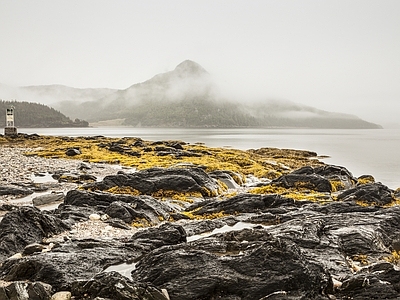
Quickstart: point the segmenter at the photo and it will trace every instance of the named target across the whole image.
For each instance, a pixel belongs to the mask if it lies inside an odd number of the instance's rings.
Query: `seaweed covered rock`
[[[85,185],[84,188],[92,190],[107,190],[114,187],[130,187],[138,191],[142,194],[150,195],[161,190],[169,191],[170,190],[180,192],[196,192],[200,193],[205,197],[218,195],[220,187],[216,181],[208,175],[205,171],[200,168],[152,168],[130,174],[122,173],[115,175],[106,176],[102,182]]]
[[[26,245],[36,242],[40,242],[44,238],[52,235],[57,234],[69,229],[70,227],[60,219],[54,216],[43,213],[38,209],[33,207],[20,207],[19,209],[8,212],[0,222],[0,261],[13,254],[16,252],[22,251]]]
[[[380,183],[367,183],[369,184],[364,184],[348,190],[344,191],[336,198],[341,201],[354,201],[366,204],[367,205],[376,205],[381,206],[390,204],[396,200],[394,197],[394,191],[390,189],[386,186]]]
[[[293,172],[287,175],[283,175],[276,179],[272,181],[273,184],[285,187],[286,188],[301,188],[308,189],[320,192],[332,192],[332,187],[330,181],[320,175],[312,174],[298,174]]]
[[[136,299],[159,300],[169,300],[167,292],[164,292],[151,285],[132,281],[116,272],[108,272],[106,273],[101,273],[97,275],[89,280],[77,281],[73,282],[72,287],[72,295],[79,298],[102,299],[125,300]]]
[[[304,188],[314,190],[320,192],[329,192],[347,189],[354,187],[357,182],[357,180],[346,168],[332,165],[324,165],[315,167],[306,166],[296,170],[288,174],[284,175],[273,181],[274,184],[280,185],[286,188]]]

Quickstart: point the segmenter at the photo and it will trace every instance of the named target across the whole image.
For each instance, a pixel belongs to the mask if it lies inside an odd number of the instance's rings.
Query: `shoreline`
[[[355,177],[344,167],[330,165],[320,162],[316,153],[310,151],[270,148],[244,150],[210,147],[178,141],[147,141],[137,138],[19,136],[9,142],[0,139],[4,176],[13,172],[7,182],[8,186],[18,180],[21,191],[45,190],[49,193],[62,191],[64,197],[54,209],[43,211],[31,206],[16,206],[7,211],[0,223],[0,283],[8,288],[0,291],[0,297],[7,297],[10,290],[32,293],[35,285],[42,285],[43,300],[57,293],[67,293],[70,300],[91,298],[126,299],[121,295],[164,300],[177,299],[265,299],[281,293],[289,297],[326,300],[356,297],[367,299],[378,291],[386,299],[396,299],[400,296],[399,241],[400,190],[392,190],[375,180],[371,175]],[[28,175],[34,172],[57,176],[57,183],[37,182]],[[36,266],[34,272],[28,267],[32,264]]]

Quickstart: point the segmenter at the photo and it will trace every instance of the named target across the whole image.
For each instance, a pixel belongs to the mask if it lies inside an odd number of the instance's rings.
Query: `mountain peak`
[[[204,74],[208,74],[208,73],[202,66],[195,62],[190,60],[186,60],[182,62],[175,68],[175,72],[176,71],[183,73],[193,74],[199,75]]]

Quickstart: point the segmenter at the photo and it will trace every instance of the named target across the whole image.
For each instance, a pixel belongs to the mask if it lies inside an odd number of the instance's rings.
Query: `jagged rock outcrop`
[[[0,295],[14,295],[16,290],[36,290],[33,285],[51,287],[52,292],[69,291],[73,296],[112,299],[168,299],[167,293],[173,299],[242,299],[375,299],[377,294],[381,299],[398,299],[400,294],[400,273],[398,269],[400,248],[400,208],[397,204],[396,192],[380,183],[369,183],[353,177],[347,169],[335,166],[301,168],[268,184],[265,194],[241,193],[223,200],[219,197],[200,197],[191,204],[183,200],[167,200],[146,195],[137,196],[99,191],[71,190],[57,209],[46,213],[32,207],[11,208],[0,223],[0,280],[5,280],[10,288],[0,287]],[[218,171],[207,174],[201,169],[151,169],[131,174],[118,174],[96,184],[84,185],[88,189],[131,186],[130,192],[138,186],[146,187],[149,192],[171,184],[175,193],[203,188],[218,188],[217,180],[227,180],[231,183],[240,184],[233,172]],[[131,236],[110,239],[102,237],[84,238],[57,237],[51,242],[45,238],[69,229],[71,225],[90,219],[127,229],[133,226],[145,227],[131,232]],[[121,274],[110,272],[109,266],[117,268],[121,263],[128,267]],[[322,193],[326,196],[321,203],[311,195]],[[300,201],[295,199],[296,193],[303,193]],[[180,186],[182,177],[189,179]],[[9,257],[19,251],[19,256]]]
[[[0,195],[29,195],[33,193],[33,192],[31,189],[23,187],[12,185],[0,185]]]
[[[133,281],[123,276],[116,272],[111,272],[107,273],[101,273],[88,280],[76,281],[72,283],[72,294],[76,297],[80,298],[101,299],[126,300],[134,299],[159,300],[169,300],[168,294],[151,285]]]
[[[50,300],[52,293],[52,287],[47,284],[39,282],[34,282],[17,281],[13,282],[9,282],[4,286],[0,286],[0,299],[9,300],[15,299],[20,300],[26,299],[35,300]]]
[[[102,182],[85,185],[85,188],[92,190],[96,189],[101,190],[106,190],[115,187],[130,187],[140,192],[140,193],[149,195],[156,192],[164,190],[168,191],[170,190],[178,192],[196,192],[200,193],[205,197],[218,195],[220,188],[215,180],[210,177],[205,171],[200,168],[170,168],[166,169],[160,168],[152,168],[130,174],[121,174],[106,176]]]
[[[150,224],[157,224],[164,220],[168,220],[171,208],[164,204],[149,196],[144,195],[140,196],[123,195],[100,192],[90,192],[78,190],[70,190],[67,194],[63,205],[58,208],[57,212],[67,217],[69,208],[79,207],[79,209],[86,217],[95,212],[101,212],[102,214],[106,214],[112,218],[118,218],[128,223],[140,219],[144,219]]]
[[[0,261],[22,250],[28,244],[36,242],[41,242],[42,239],[59,233],[69,229],[69,226],[60,219],[42,212],[36,208],[32,207],[22,207],[6,214],[0,223]]]

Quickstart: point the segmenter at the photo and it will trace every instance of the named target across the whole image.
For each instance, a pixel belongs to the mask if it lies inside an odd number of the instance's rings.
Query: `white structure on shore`
[[[10,108],[6,109],[6,125],[4,129],[4,135],[17,135],[17,129],[14,124],[14,108],[13,106]]]

